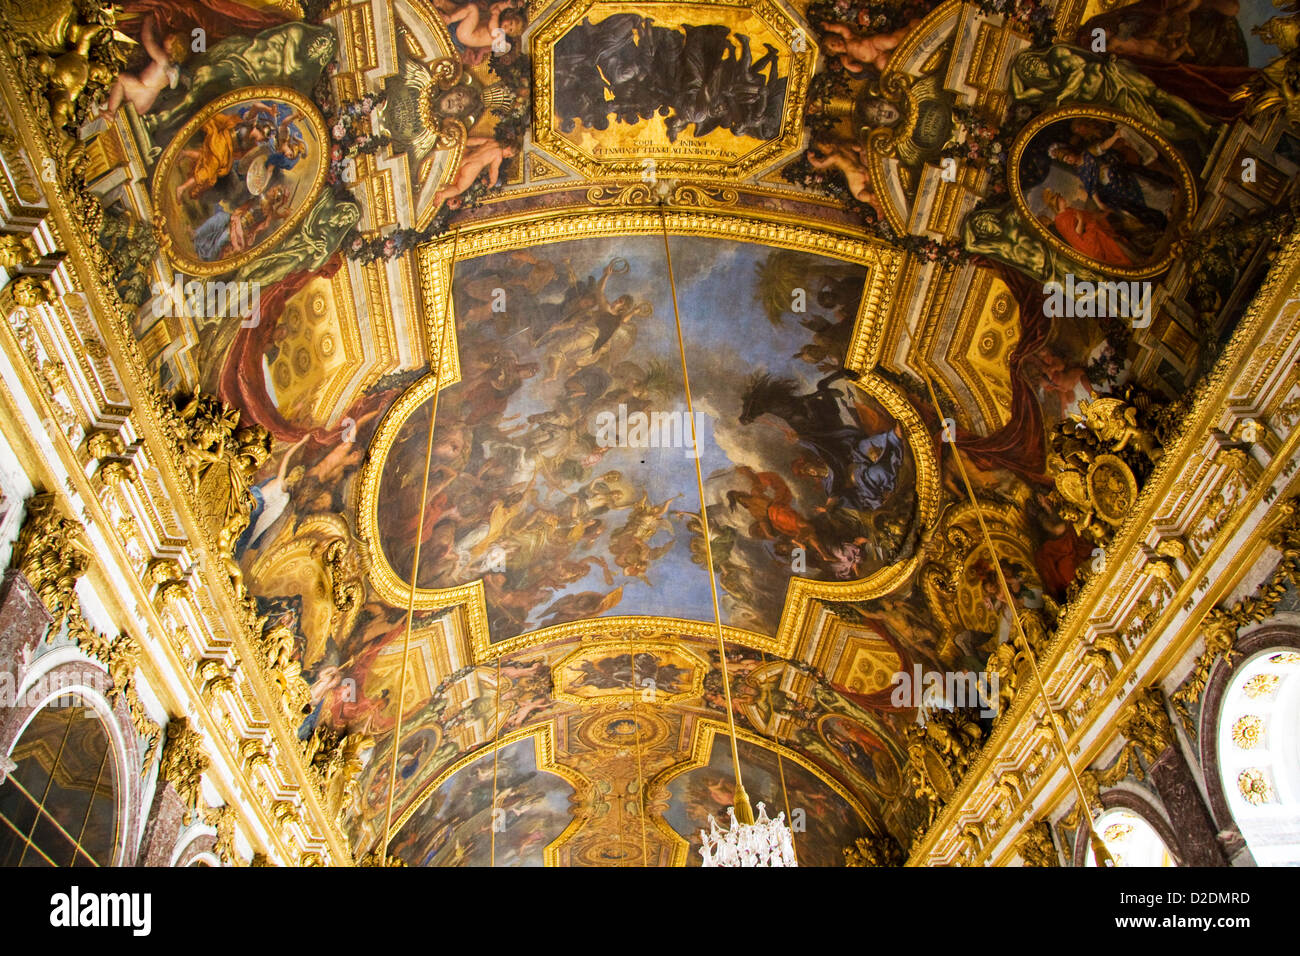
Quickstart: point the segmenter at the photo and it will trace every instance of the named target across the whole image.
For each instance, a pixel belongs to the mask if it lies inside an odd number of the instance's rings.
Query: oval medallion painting
[[[1023,218],[1061,253],[1099,272],[1134,277],[1155,275],[1170,266],[1180,230],[1195,210],[1196,200],[1190,172],[1176,150],[1154,132],[1113,111],[1081,106],[1059,109],[1036,119],[1021,133],[1013,147],[1010,166],[1011,192]]]
[[[327,138],[322,119],[310,101],[291,89],[262,87],[232,91],[207,105],[182,128],[163,153],[154,176],[152,193],[158,237],[177,268],[197,276],[220,274],[243,265],[276,244],[299,222],[324,182],[328,165],[325,153]]]

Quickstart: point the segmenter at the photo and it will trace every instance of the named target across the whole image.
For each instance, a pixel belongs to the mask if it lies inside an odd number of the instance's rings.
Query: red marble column
[[[1150,776],[1174,830],[1178,844],[1177,851],[1183,866],[1195,867],[1222,867],[1231,865],[1218,838],[1216,828],[1190,768],[1180,748],[1175,745],[1166,749],[1150,768]]]
[[[153,867],[170,865],[182,827],[185,808],[184,803],[171,783],[160,780],[155,792],[148,816],[145,823],[136,865]]]
[[[15,569],[8,569],[0,583],[0,671],[13,675],[15,688],[25,666],[25,656],[36,648],[51,622],[51,617],[23,574]],[[0,701],[0,706],[6,706],[12,702]]]

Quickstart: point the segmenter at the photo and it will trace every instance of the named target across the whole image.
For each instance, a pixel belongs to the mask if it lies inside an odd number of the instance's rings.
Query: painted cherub
[[[488,186],[495,184],[499,177],[502,164],[517,153],[514,145],[500,143],[492,137],[468,137],[464,145],[471,148],[463,157],[455,177],[449,183],[438,190],[433,197],[432,206],[435,210],[445,202],[453,208],[457,208],[460,201],[459,197],[473,185],[484,169],[488,169]]]
[[[491,4],[485,21],[479,3],[469,0],[453,12],[441,14],[449,29],[454,29],[455,39],[469,50],[474,51],[476,61],[486,57],[493,48],[494,41],[507,37],[516,38],[521,35],[526,24],[523,14],[504,0]],[[497,52],[508,52],[509,46]]]
[[[98,111],[98,117],[110,118],[125,102],[129,102],[139,114],[147,113],[163,90],[176,87],[180,76],[179,61],[185,56],[186,48],[184,41],[176,34],[169,35],[161,44],[155,34],[152,18],[145,18],[143,25],[141,42],[151,61],[136,76],[123,72],[118,74],[114,81],[105,104]]]
[[[828,57],[837,58],[844,69],[852,73],[861,73],[868,65],[884,72],[889,55],[915,25],[917,21],[913,21],[891,32],[869,35],[858,34],[843,23],[822,23],[825,34],[822,43]]]
[[[822,171],[833,168],[840,171],[844,176],[852,195],[860,201],[872,206],[882,216],[884,211],[871,183],[864,148],[858,144],[817,142],[806,152],[809,165],[815,170]]]

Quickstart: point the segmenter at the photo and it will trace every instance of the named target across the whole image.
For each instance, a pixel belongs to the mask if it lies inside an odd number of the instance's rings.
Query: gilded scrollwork
[[[356,607],[364,592],[364,586],[361,580],[361,564],[358,555],[346,539],[338,538],[328,541],[323,550],[323,562],[332,601],[336,610],[340,612],[347,612]]]
[[[905,855],[902,848],[893,837],[885,834],[858,838],[852,846],[844,848],[845,863],[846,867],[901,867],[905,861]]]
[[[88,565],[88,550],[82,539],[83,531],[80,524],[61,515],[54,494],[43,493],[34,495],[26,503],[27,515],[11,558],[11,566],[22,572],[53,618],[50,634],[56,634],[71,609],[77,605],[75,590],[77,579],[85,572]]]
[[[1026,867],[1060,867],[1060,859],[1053,840],[1051,826],[1045,821],[1039,821],[1025,829],[1024,834],[1015,842],[1016,850]]]
[[[187,808],[184,821],[188,825],[200,807],[202,778],[209,766],[209,757],[204,751],[202,735],[191,727],[187,717],[174,717],[167,725],[160,769],[161,778],[172,784]]]
[[[945,795],[951,796],[955,783],[945,764],[928,741],[924,730],[910,724],[907,729],[907,745],[908,763],[906,769],[908,787],[912,795],[924,809],[925,822],[917,827],[913,835],[913,844],[919,842],[927,830],[934,825],[945,802]]]
[[[1135,744],[1148,764],[1153,762],[1175,743],[1174,731],[1165,706],[1165,697],[1159,687],[1149,687],[1138,694],[1121,710],[1116,722],[1116,727],[1122,735]]]
[[[656,205],[664,200],[670,205],[681,207],[717,207],[732,206],[737,203],[739,194],[734,188],[712,184],[686,183],[673,183],[664,181],[658,184],[640,183],[621,185],[602,184],[590,187],[586,194],[587,201],[596,206],[635,206]]]
[[[960,779],[968,767],[972,757],[978,750],[983,734],[978,721],[970,711],[965,709],[942,710],[937,709],[928,714],[924,729],[928,744],[944,763],[953,779]]]
[[[374,738],[364,733],[341,734],[330,729],[318,727],[308,744],[306,755],[309,763],[317,773],[325,809],[331,819],[338,820],[347,812],[357,806],[360,798],[356,777],[364,766],[362,754],[374,746]]]
[[[235,811],[229,804],[214,808],[202,808],[202,819],[204,823],[215,828],[216,834],[212,851],[224,865],[239,865],[240,861],[235,849],[235,836],[238,817]],[[256,858],[262,854],[255,854],[253,865],[257,865]],[[266,858],[263,856],[263,866]]]
[[[294,653],[295,644],[293,631],[284,623],[267,621],[258,642],[261,655],[261,663],[267,675],[279,692],[282,707],[287,717],[297,721],[310,711],[310,687],[301,675],[302,668]]]

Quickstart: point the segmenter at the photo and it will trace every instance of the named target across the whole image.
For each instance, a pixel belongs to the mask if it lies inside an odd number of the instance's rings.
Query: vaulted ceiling
[[[235,558],[260,611],[288,627],[311,697],[300,736],[326,729],[368,735],[355,799],[343,822],[358,856],[384,843],[409,864],[679,865],[698,862],[699,829],[733,800],[726,701],[730,698],[748,793],[793,820],[800,862],[836,865],[859,836],[910,844],[995,723],[976,704],[918,731],[918,698],[895,691],[929,673],[1015,672],[1002,655],[1017,615],[1049,625],[1104,541],[1106,515],[1090,526],[1049,464],[1050,436],[1095,393],[1167,403],[1201,377],[1257,284],[1277,223],[1251,215],[1283,208],[1299,146],[1281,110],[1231,96],[1277,53],[1249,31],[1271,15],[1257,4],[1203,6],[1161,17],[1157,0],[1105,5],[741,0],[678,2],[372,0],[344,5],[243,0],[124,0],[117,28],[139,43],[92,140],[92,184],[108,207],[101,239],[158,386],[217,396],[274,439]],[[1118,315],[1073,294],[1075,282],[1125,282]],[[1094,51],[1094,29],[1113,39],[1110,59]],[[999,560],[1015,598],[1008,608],[993,565]]]

